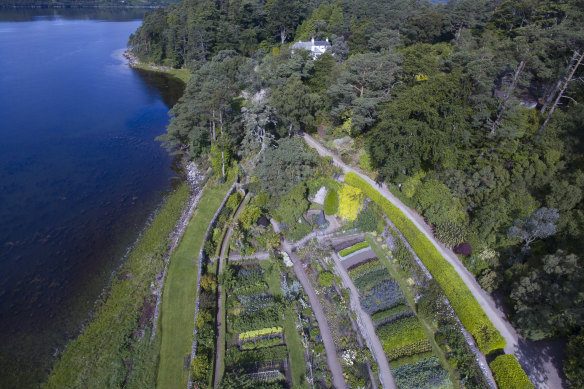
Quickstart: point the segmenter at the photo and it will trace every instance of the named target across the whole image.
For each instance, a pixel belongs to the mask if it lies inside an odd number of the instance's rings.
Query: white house
[[[313,37],[310,41],[304,42],[302,41],[296,42],[292,45],[291,50],[293,55],[295,49],[302,49],[310,51],[313,59],[315,59],[320,55],[327,51],[331,51],[332,47],[327,37],[325,41],[315,41]]]

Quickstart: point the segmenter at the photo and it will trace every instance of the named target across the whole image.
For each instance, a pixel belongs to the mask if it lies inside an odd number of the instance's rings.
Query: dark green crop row
[[[401,232],[433,276],[439,283],[462,323],[474,337],[481,351],[487,354],[505,348],[505,340],[489,319],[478,302],[474,297],[454,268],[446,261],[426,236],[395,206],[364,180],[355,173],[350,172],[345,175],[345,182],[360,189],[383,210]]]

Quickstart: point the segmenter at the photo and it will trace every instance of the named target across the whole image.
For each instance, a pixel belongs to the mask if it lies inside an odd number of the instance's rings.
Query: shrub
[[[332,286],[333,280],[333,274],[327,271],[322,271],[318,276],[318,281],[320,285],[324,287],[328,287]]]
[[[342,257],[344,257],[355,252],[364,248],[370,247],[368,246],[370,245],[366,242],[361,242],[340,251],[339,254]]]
[[[480,305],[454,269],[440,254],[435,247],[415,226],[402,212],[364,180],[354,173],[348,172],[345,177],[346,182],[363,190],[367,196],[377,204],[402,233],[422,261],[441,286],[462,323],[475,338],[481,351],[488,354],[505,347],[505,340],[490,321]]]
[[[326,215],[333,215],[337,212],[339,205],[339,198],[336,190],[333,189],[328,191],[325,197],[324,204],[324,211]]]
[[[367,207],[359,213],[355,222],[356,227],[365,232],[375,231],[377,226],[378,220],[377,214],[371,207]]]
[[[303,220],[302,223],[295,223],[290,230],[285,233],[286,237],[290,239],[292,242],[296,242],[304,237],[312,231],[312,227],[310,225],[307,221]]]
[[[363,192],[359,189],[355,187],[347,185],[343,185],[339,193],[339,205],[338,214],[342,219],[346,220],[351,221],[355,220],[360,209],[363,203]]]
[[[467,257],[471,255],[472,253],[472,249],[469,243],[465,242],[463,242],[454,247],[453,251],[457,254],[463,255],[463,256]]]
[[[490,364],[490,366],[497,384],[500,389],[531,389],[535,387],[532,384],[524,371],[515,356],[511,354],[512,355],[502,355],[494,359]]]

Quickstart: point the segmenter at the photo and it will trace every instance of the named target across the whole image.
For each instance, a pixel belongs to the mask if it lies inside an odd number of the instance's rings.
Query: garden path
[[[219,283],[217,289],[217,315],[216,324],[217,332],[216,355],[214,378],[214,387],[218,387],[221,379],[221,361],[223,357],[223,343],[224,345],[223,333],[220,327],[225,324],[223,323],[225,314],[223,307],[222,287]],[[229,240],[233,230],[232,226],[229,226],[224,238],[220,252],[217,273],[218,277],[222,273],[224,264],[226,259],[226,254],[229,249]],[[241,202],[232,219],[236,220],[242,210],[243,209],[249,194],[249,192]]]
[[[380,185],[362,172],[347,165],[336,155],[321,144],[309,134],[304,134],[304,139],[308,145],[314,148],[320,155],[332,157],[334,164],[342,168],[344,173],[352,172],[358,175],[377,190],[383,196],[402,211],[407,218],[428,238],[444,258],[451,264],[482,307],[486,314],[507,342],[504,353],[512,354],[516,356],[532,382],[537,388],[554,389],[562,388],[562,380],[558,370],[554,364],[549,349],[540,347],[536,343],[525,340],[518,334],[507,319],[504,313],[496,304],[493,298],[481,288],[474,276],[463,265],[453,251],[447,248],[434,237],[431,228],[417,212],[408,207],[392,194],[384,183]]]
[[[333,385],[335,389],[345,389],[346,385],[343,375],[342,368],[338,359],[336,349],[330,328],[328,324],[326,316],[313,287],[310,282],[301,262],[297,255],[292,250],[292,246],[286,239],[282,239],[282,248],[289,256],[292,262],[295,273],[306,293],[318,323],[325,348],[329,370],[331,371],[333,380]],[[271,221],[275,232],[279,233],[280,231],[276,222],[272,219]]]
[[[365,339],[379,367],[379,374],[383,388],[388,389],[393,389],[397,388],[394,378],[391,372],[389,364],[381,343],[375,332],[375,327],[369,315],[363,311],[359,302],[359,293],[341,262],[341,261],[335,252],[332,256],[338,274],[341,276],[344,286],[350,289],[352,306],[356,313],[363,328],[366,333]]]

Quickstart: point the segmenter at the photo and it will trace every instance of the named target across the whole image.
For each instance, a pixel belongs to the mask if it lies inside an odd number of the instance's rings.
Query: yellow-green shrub
[[[512,355],[502,355],[494,359],[490,364],[490,366],[499,389],[533,389],[534,387],[515,356],[511,354]]]
[[[282,331],[282,327],[267,327],[269,328],[264,328],[262,329],[244,332],[239,334],[239,339],[242,340],[250,339],[269,335],[276,335],[281,333]]]
[[[353,221],[351,220],[355,220],[360,210],[363,203],[363,192],[359,189],[355,187],[347,185],[343,185],[339,192],[339,202],[338,215],[343,219]]]
[[[438,281],[463,325],[474,336],[480,350],[487,354],[503,348],[506,344],[505,340],[486,315],[482,308],[455,270],[442,256],[430,241],[401,211],[363,179],[353,172],[348,172],[344,178],[346,183],[360,189],[380,207],[402,233],[434,278]]]

